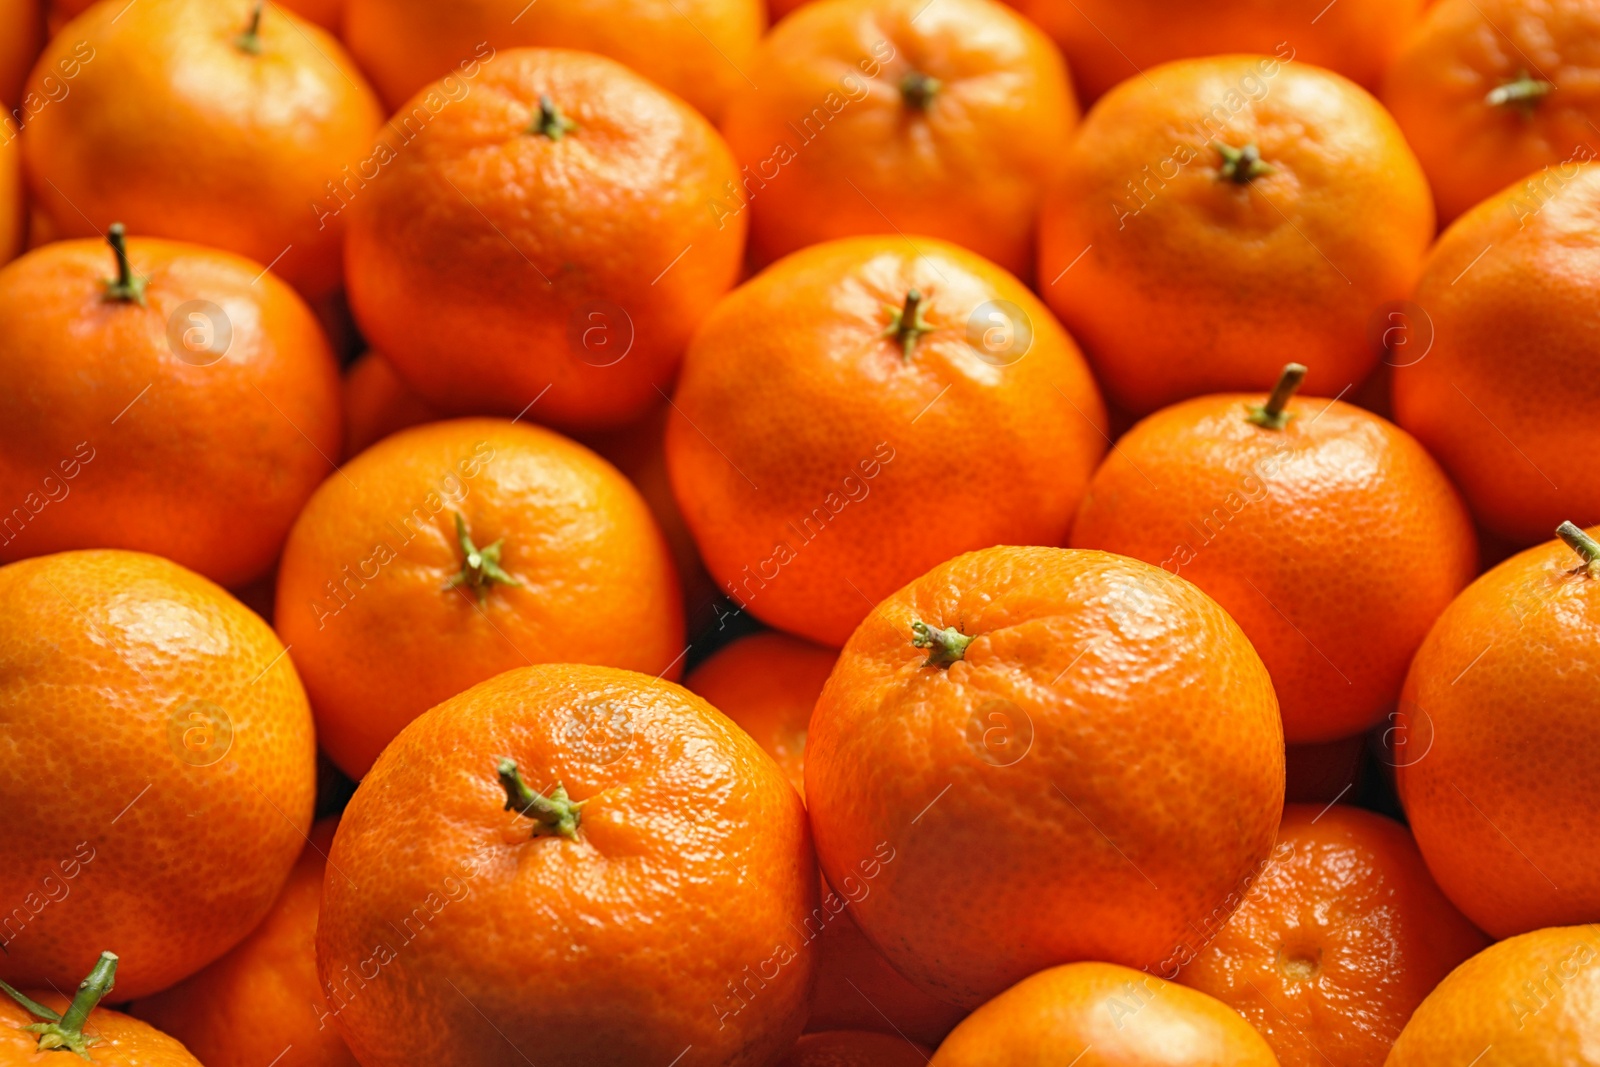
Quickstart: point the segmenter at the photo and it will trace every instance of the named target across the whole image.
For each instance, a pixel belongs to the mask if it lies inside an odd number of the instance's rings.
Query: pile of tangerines
[[[120,1067],[1268,1067],[1575,1067],[1600,1065],[1600,172],[1600,0],[0,0],[0,1064]]]

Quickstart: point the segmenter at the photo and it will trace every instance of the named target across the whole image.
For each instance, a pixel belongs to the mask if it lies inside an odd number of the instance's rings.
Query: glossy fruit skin
[[[524,47],[561,48],[597,53],[627,66],[686,101],[716,122],[733,90],[746,84],[743,72],[757,73],[752,63],[765,22],[760,0],[540,0],[539,7],[528,10],[524,0],[461,0],[444,7],[429,0],[348,0],[344,26],[348,44],[389,105],[397,106],[423,86],[472,56],[481,42],[498,51]]]
[[[1082,962],[1046,969],[1016,984],[975,1011],[939,1046],[930,1067],[1057,1067],[1078,1057],[1074,1067],[1277,1067],[1278,1062],[1263,1039],[1235,1013],[1215,999],[1139,970],[1108,963]]]
[[[1521,189],[1529,211],[1568,180],[1577,162],[1596,158],[1597,144],[1591,123],[1600,120],[1600,96],[1587,73],[1600,61],[1600,4],[1590,0],[1443,0],[1434,5],[1387,72],[1381,96],[1418,155],[1432,187],[1442,222],[1448,222],[1513,183]],[[1528,106],[1490,104],[1485,96],[1530,69],[1556,89]]]
[[[723,647],[696,667],[686,678],[683,685],[719,709],[744,730],[778,763],[797,790],[804,796],[803,768],[806,736],[812,709],[837,658],[837,652],[776,632],[764,632],[745,637]]]
[[[1215,997],[1241,1014],[1266,1038],[1283,1067],[1305,1067],[1332,1062],[1351,1067],[1379,1067],[1413,1011],[1454,966],[1485,947],[1489,940],[1452,906],[1435,885],[1407,829],[1384,817],[1349,805],[1286,805],[1272,864],[1255,883],[1240,908],[1180,975],[1179,982]]]
[[[1543,541],[1560,522],[1600,523],[1600,469],[1573,456],[1573,441],[1587,440],[1600,416],[1600,383],[1591,372],[1600,350],[1592,324],[1600,317],[1600,295],[1589,280],[1600,267],[1600,165],[1586,164],[1540,204],[1529,201],[1519,185],[1473,208],[1443,234],[1426,263],[1414,299],[1431,320],[1434,342],[1425,359],[1396,370],[1392,391],[1397,421],[1418,438],[1452,475],[1481,524],[1521,546]]]
[[[1456,968],[1421,1004],[1385,1062],[1385,1067],[1433,1067],[1438,1064],[1465,1063],[1489,1046],[1495,1050],[1482,1061],[1487,1064],[1557,1064],[1587,1067],[1597,1062],[1594,1052],[1600,1008],[1600,969],[1595,966],[1600,946],[1593,924],[1535,930],[1498,942]]]
[[[342,392],[345,435],[343,458],[352,458],[376,442],[400,430],[440,419],[438,412],[409,389],[396,375],[391,364],[379,352],[368,352],[361,356],[344,371]]]
[[[1219,602],[1241,626],[1272,674],[1288,743],[1309,743],[1353,736],[1380,722],[1397,700],[1411,657],[1440,613],[1477,574],[1478,552],[1471,516],[1441,468],[1409,434],[1373,414],[1337,401],[1299,397],[1288,402],[1289,422],[1280,430],[1252,423],[1248,406],[1264,404],[1265,395],[1225,394],[1184,401],[1151,415],[1125,434],[1097,471],[1073,527],[1070,544],[1133,556],[1190,580]]]
[[[935,1046],[965,1013],[926,994],[900,975],[862,934],[853,917],[850,903],[872,888],[853,875],[844,880],[838,893],[823,882],[821,907],[805,928],[810,949],[816,956],[817,973],[807,1031],[866,1031],[891,1033]],[[838,653],[780,633],[762,632],[732,642],[701,663],[685,678],[684,686],[704,698],[747,732],[779,765],[803,797],[805,736],[813,708],[836,660]]]
[[[718,214],[750,213],[752,254],[761,264],[827,239],[896,231],[940,238],[973,250],[1023,278],[1032,276],[1037,216],[1042,195],[1061,170],[1062,148],[1079,116],[1064,62],[1046,35],[996,0],[947,0],[932,8],[923,0],[822,0],[785,22],[765,39],[757,58],[761,87],[740,86],[723,126],[743,171],[742,189],[722,197]],[[912,104],[901,89],[902,79],[916,72],[940,83],[925,107]]]
[[[1280,53],[1300,64],[1327,68],[1374,90],[1429,0],[1359,0],[1319,11],[1294,0],[1247,0],[1220,5],[1189,0],[1177,3],[1158,0],[1008,0],[1060,43],[1080,88],[1089,100],[1170,60],[1230,53]]]
[[[1039,283],[1046,300],[1081,342],[1110,398],[1137,415],[1198,394],[1270,388],[1287,357],[1310,367],[1305,392],[1330,397],[1368,376],[1381,352],[1369,337],[1371,317],[1387,302],[1408,298],[1435,228],[1426,180],[1394,122],[1368,93],[1337,75],[1274,56],[1220,56],[1165,64],[1114,88],[1089,111],[1069,152],[1063,179],[1046,198],[1040,223]],[[1242,184],[1223,178],[1215,141],[1239,150],[1253,142],[1272,171]]]
[[[102,1067],[201,1067],[200,1062],[176,1039],[133,1017],[106,1007],[96,1007],[90,1015],[84,1032],[101,1039],[88,1048],[91,1062]],[[37,1051],[39,1035],[21,1029],[39,1021],[9,997],[0,997],[0,1062],[9,1067],[61,1067],[71,1053],[60,1050]],[[60,1013],[67,1009],[71,997],[46,989],[26,991],[30,998]],[[115,988],[119,995],[122,988],[120,981]]]
[[[794,942],[817,899],[816,874],[803,805],[774,762],[711,705],[672,684],[609,668],[547,665],[511,670],[440,705],[409,725],[363,780],[343,817],[329,862],[355,885],[329,874],[318,931],[318,967],[338,1024],[365,1067],[430,1063],[489,1067],[524,1063],[519,1048],[544,1067],[606,1067],[678,1061],[690,1066],[770,1064],[800,1036],[812,975],[812,957]],[[574,839],[530,835],[531,820],[507,811],[494,769],[501,758],[514,759],[534,789],[562,783],[574,801],[585,801]],[[398,935],[388,922],[428,901],[420,932]],[[362,979],[380,948],[377,978]],[[483,1039],[485,1016],[500,1032]]]
[[[739,276],[745,220],[718,220],[710,205],[738,175],[731,155],[715,129],[692,109],[613,61],[567,50],[519,49],[496,53],[471,81],[453,77],[413,97],[401,113],[420,116],[425,136],[394,120],[385,131],[385,175],[350,200],[347,279],[352,310],[373,346],[383,351],[404,381],[429,403],[452,412],[521,414],[556,425],[591,428],[625,423],[659,402],[696,324]],[[543,94],[577,127],[556,139],[531,131]]]
[[[338,820],[332,817],[316,822],[305,847],[267,917],[231,952],[173,988],[134,1004],[130,1011],[181,1042],[208,1067],[261,1067],[279,1056],[279,1067],[356,1067],[356,1062],[334,1026],[317,979],[314,937],[328,853]]]
[[[870,892],[853,905],[856,921],[895,967],[923,989],[952,1003],[972,1007],[1035,971],[1061,962],[1101,958],[1173,973],[1197,923],[1225,919],[1270,851],[1283,802],[1283,746],[1277,706],[1265,667],[1231,618],[1199,589],[1156,568],[1105,552],[997,546],[941,564],[877,606],[847,643],[812,716],[806,767],[807,797],[822,870],[835,886],[876,857]],[[963,657],[945,668],[927,665],[928,651],[912,645],[913,621],[974,636]],[[970,902],[981,897],[1003,923],[972,923]]]
[[[1014,278],[968,251],[926,238],[863,237],[815,245],[775,264],[724,300],[700,328],[686,358],[667,431],[667,457],[674,488],[709,569],[735,601],[765,622],[823,645],[841,646],[872,605],[920,573],[960,552],[999,543],[1060,544],[1105,443],[1105,409],[1077,347],[1040,302]],[[922,334],[910,353],[884,332],[914,287],[924,296],[923,311],[932,332]],[[981,347],[996,330],[1009,330],[1010,346]],[[1018,315],[1032,332],[1023,349]]]
[[[116,274],[114,255],[99,241],[62,241],[36,250],[0,270],[0,377],[27,387],[0,391],[0,498],[16,504],[6,518],[0,561],[62,550],[106,546],[158,553],[228,586],[244,584],[269,569],[299,508],[331,467],[341,439],[337,368],[318,324],[295,291],[251,262],[230,254],[177,242],[129,239],[132,268],[148,279],[144,305],[105,299],[105,279]],[[217,309],[229,324],[228,347],[221,357],[206,347],[222,343],[215,311],[185,308],[199,300]],[[206,331],[197,348],[184,339],[197,330]]]
[[[279,568],[276,626],[295,653],[317,716],[319,742],[340,769],[358,780],[401,728],[429,708],[500,672],[537,662],[588,662],[675,676],[685,650],[679,589],[668,550],[643,499],[619,472],[583,447],[543,428],[497,419],[463,419],[420,426],[391,436],[347,464],[312,496],[291,533]],[[460,513],[477,548],[503,540],[500,566],[521,585],[491,584],[478,599],[469,587],[448,587],[465,562],[453,520]]]
[[[0,898],[26,907],[20,928],[8,911],[0,977],[15,986],[74,988],[106,945],[115,945],[122,961],[115,980],[119,1000],[143,997],[186,977],[229,950],[266,914],[295,861],[311,823],[315,777],[315,751],[310,710],[293,665],[267,624],[214,584],[158,556],[98,549],[26,560],[0,569],[0,715],[7,724],[9,773],[0,778],[0,803],[10,825],[0,840]]]
[[[369,155],[383,116],[360,72],[333,36],[275,5],[268,5],[261,21],[259,55],[245,50],[235,41],[250,23],[248,0],[142,0],[133,7],[103,2],[62,29],[43,53],[28,89],[46,97],[42,78],[89,46],[93,60],[81,63],[67,93],[43,108],[29,122],[23,150],[32,195],[64,237],[90,237],[121,220],[131,232],[220,247],[255,260],[312,297],[339,285],[343,219],[316,211],[330,184],[344,181],[344,169]]]
[[[1523,552],[1480,576],[1442,615],[1419,650],[1406,681],[1399,724],[1416,754],[1398,761],[1396,784],[1419,846],[1443,892],[1481,928],[1498,939],[1538,928],[1587,921],[1600,912],[1600,840],[1576,828],[1595,818],[1600,775],[1592,755],[1600,739],[1600,688],[1594,684],[1600,635],[1600,578],[1574,570],[1581,559],[1563,543],[1553,542]]]
[[[802,1037],[796,1047],[779,1063],[778,1067],[923,1067],[933,1051],[901,1037],[872,1032],[837,1030],[807,1034]]]

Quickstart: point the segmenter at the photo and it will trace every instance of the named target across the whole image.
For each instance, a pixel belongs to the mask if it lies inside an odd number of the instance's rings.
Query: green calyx
[[[1553,83],[1532,77],[1527,70],[1521,70],[1514,79],[1503,83],[1488,92],[1484,99],[1486,104],[1495,107],[1515,106],[1529,114],[1547,94],[1556,89]]]
[[[60,1014],[24,995],[5,982],[0,981],[0,990],[7,994],[30,1014],[45,1021],[28,1025],[22,1029],[39,1035],[37,1051],[68,1051],[89,1060],[88,1049],[100,1041],[81,1032],[88,1016],[113,987],[118,957],[110,952],[103,952],[91,971],[79,985],[76,994],[65,1013]]]
[[[1303,381],[1307,371],[1306,366],[1296,363],[1290,363],[1285,366],[1275,387],[1264,404],[1246,404],[1247,421],[1264,428],[1275,430],[1283,430],[1293,416],[1286,409],[1287,404]]]
[[[500,782],[506,793],[505,811],[513,811],[534,821],[533,837],[552,833],[568,839],[575,839],[583,802],[571,800],[562,785],[558,783],[548,796],[538,793],[525,783],[515,762],[508,758],[502,758],[496,768]]]
[[[923,666],[947,668],[956,661],[963,659],[967,648],[975,638],[962,633],[953,627],[943,629],[931,627],[918,619],[912,623],[913,647],[929,649],[929,655]]]
[[[464,518],[458,511],[454,515],[458,543],[464,556],[461,570],[451,578],[446,587],[450,589],[466,586],[472,589],[481,603],[494,583],[516,586],[522,586],[521,582],[502,569],[500,563],[503,539],[498,540],[480,549],[475,546],[471,538]]]
[[[260,28],[264,5],[264,0],[256,0],[252,10],[251,19],[246,30],[234,39],[235,45],[241,50],[252,55],[259,55],[262,50],[262,41],[260,35]]]
[[[1577,553],[1584,562],[1574,571],[1586,574],[1590,578],[1600,579],[1600,543],[1571,521],[1565,521],[1556,530],[1557,536]]]
[[[915,110],[922,111],[926,110],[942,87],[942,82],[938,79],[914,70],[904,75],[899,84],[899,90],[906,105]]]
[[[138,276],[132,270],[126,247],[125,227],[121,222],[111,224],[107,232],[107,242],[115,254],[118,272],[116,277],[105,279],[105,299],[110,301],[145,304],[146,279]]]
[[[1254,179],[1275,173],[1275,167],[1262,161],[1258,147],[1252,142],[1238,149],[1220,142],[1212,141],[1212,146],[1222,158],[1222,164],[1219,170],[1219,179],[1243,185]]]
[[[568,133],[578,129],[577,124],[566,117],[554,103],[548,94],[541,94],[539,101],[539,111],[534,121],[526,131],[531,134],[543,135],[553,141],[559,141]]]
[[[908,362],[916,345],[921,336],[936,328],[926,322],[924,316],[923,296],[917,288],[908,289],[903,308],[889,308],[891,319],[882,336],[893,339],[901,345],[903,357]]]

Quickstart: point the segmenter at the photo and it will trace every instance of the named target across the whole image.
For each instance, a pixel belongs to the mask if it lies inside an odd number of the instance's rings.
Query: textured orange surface
[[[275,620],[307,682],[323,748],[346,773],[359,779],[401,727],[429,708],[502,671],[532,663],[595,663],[675,676],[684,652],[681,602],[672,560],[646,504],[625,477],[590,451],[544,428],[497,419],[461,419],[412,428],[379,442],[324,482],[296,522],[280,565]],[[479,599],[469,587],[447,587],[465,561],[453,524],[459,512],[478,549],[502,540],[500,567],[521,584],[492,583]]]
[[[1498,939],[1537,928],[1589,921],[1600,914],[1600,840],[1592,830],[1600,810],[1600,773],[1592,756],[1600,739],[1600,577],[1576,571],[1581,558],[1563,543],[1555,542],[1522,552],[1479,578],[1443,614],[1418,652],[1408,677],[1400,708],[1407,753],[1396,773],[1401,800],[1430,870],[1451,900],[1482,928]]]
[[[1269,387],[1290,358],[1308,366],[1307,393],[1330,396],[1368,376],[1383,349],[1370,338],[1370,319],[1385,302],[1408,298],[1435,227],[1427,184],[1399,129],[1374,98],[1348,80],[1280,56],[1228,56],[1166,63],[1118,86],[1091,109],[1069,151],[1063,179],[1044,201],[1038,282],[1047,301],[1083,345],[1108,396],[1137,414],[1198,394]],[[1239,150],[1252,143],[1273,171],[1242,184],[1220,178],[1222,158],[1213,141]]]
[[[0,498],[11,511],[1,518],[0,561],[79,547],[118,547],[158,553],[230,586],[244,584],[270,568],[300,507],[330,469],[340,446],[339,382],[335,363],[313,314],[288,286],[241,257],[192,245],[134,238],[127,241],[133,269],[148,280],[144,305],[106,300],[104,280],[117,274],[113,252],[98,240],[63,241],[35,251],[0,270],[0,377],[16,385],[0,391]],[[213,353],[224,333],[215,329],[193,354],[182,334],[226,320],[231,335],[224,354]],[[192,317],[184,305],[203,300],[212,307]]]
[[[137,1019],[105,1007],[95,1007],[82,1030],[85,1036],[99,1040],[88,1048],[90,1062],[103,1067],[201,1067],[200,1063],[180,1042]],[[40,1021],[23,1009],[9,997],[0,997],[0,1061],[10,1067],[59,1067],[69,1055],[76,1062],[83,1062],[64,1049],[37,1051],[38,1034],[26,1032],[21,1028]],[[65,1012],[71,998],[49,991],[33,990],[27,994],[35,1001],[58,1012]],[[114,989],[120,994],[120,981]],[[75,988],[76,982],[63,988]]]
[[[802,803],[775,763],[725,717],[678,686],[632,673],[597,667],[539,666],[510,671],[432,710],[408,726],[368,774],[344,814],[333,848],[318,933],[319,969],[340,1027],[363,1065],[520,1065],[533,1060],[543,1067],[626,1067],[679,1060],[680,1067],[770,1064],[799,1037],[809,995],[814,957],[797,945],[798,931],[817,902],[817,880]],[[532,820],[506,810],[495,762],[515,759],[531,787],[548,790],[560,783],[582,807],[575,838],[531,836]]]
[[[732,156],[713,126],[688,106],[610,59],[563,50],[512,49],[473,61],[475,76],[453,75],[416,95],[386,127],[379,152],[383,174],[350,200],[347,278],[351,307],[365,335],[419,395],[444,411],[516,415],[537,403],[531,418],[585,428],[623,423],[660,401],[696,324],[738,277],[745,230],[744,219],[719,220],[709,206],[738,175]],[[574,127],[557,138],[533,131],[544,95]]]
[[[1284,1067],[1319,1067],[1331,1062],[1346,1067],[1380,1067],[1413,1010],[1455,966],[1487,945],[1488,939],[1452,906],[1434,884],[1407,829],[1382,816],[1346,805],[1289,805],[1285,810],[1272,865],[1218,935],[1181,974],[1179,980],[1232,1006],[1264,1035]]]
[[[1093,479],[1072,532],[1071,545],[1133,556],[1191,580],[1221,604],[1241,626],[1271,673],[1289,743],[1328,741],[1362,732],[1378,722],[1394,706],[1412,656],[1436,618],[1477,573],[1478,554],[1471,516],[1442,469],[1409,434],[1383,419],[1344,403],[1307,397],[1290,400],[1286,427],[1269,429],[1251,422],[1247,405],[1264,403],[1265,395],[1227,394],[1185,401],[1149,416],[1122,437]]]
[[[933,240],[865,236],[812,246],[770,267],[718,305],[696,336],[684,366],[667,431],[667,457],[675,491],[711,573],[736,601],[765,622],[820,643],[840,647],[873,605],[912,578],[959,552],[1001,543],[1060,544],[1091,472],[1106,446],[1104,407],[1077,348],[1042,304],[1014,278],[970,252]],[[926,331],[909,351],[885,333],[913,287],[922,294]]]
[[[723,197],[719,211],[750,213],[753,258],[765,263],[823,239],[898,231],[941,238],[971,249],[1024,278],[1033,275],[1035,219],[1044,190],[1061,168],[1062,148],[1079,116],[1065,67],[1048,37],[996,0],[870,0],[822,0],[785,22],[764,40],[756,61],[760,89],[741,84],[723,124],[731,147],[745,170],[742,191]],[[940,83],[925,107],[908,101],[900,87],[907,75],[931,77]]]
[[[1059,1067],[1070,1062],[1076,1067],[1277,1067],[1277,1060],[1261,1036],[1233,1011],[1213,998],[1140,971],[1112,964],[1087,962],[1051,968],[1027,978],[979,1008],[945,1040],[931,1062],[931,1067]]]
[[[1393,393],[1396,420],[1415,435],[1449,471],[1484,527],[1522,546],[1546,540],[1562,520],[1586,526],[1600,521],[1600,469],[1577,443],[1591,441],[1600,417],[1600,377],[1592,373],[1600,356],[1600,291],[1592,282],[1600,270],[1600,164],[1576,166],[1541,199],[1531,199],[1516,186],[1477,206],[1447,230],[1429,256],[1414,298],[1430,319],[1434,342],[1425,359],[1395,371]]]
[[[0,917],[0,977],[20,988],[74,989],[104,949],[118,953],[117,999],[146,996],[193,973],[231,948],[265,916],[302,848],[314,805],[315,753],[310,710],[292,662],[267,624],[215,585],[165,560],[139,553],[100,550],[57,554],[0,567],[0,736],[9,769],[0,779],[0,803],[9,827],[0,837],[0,899],[10,909]]]
[[[1095,551],[999,547],[962,556],[930,571],[879,605],[850,639],[813,713],[806,766],[807,796],[822,869],[836,888],[849,876],[870,884],[851,909],[865,933],[904,975],[940,998],[972,1007],[1040,968],[1075,960],[1104,958],[1171,974],[1194,950],[1193,941],[1229,915],[1272,848],[1284,789],[1283,736],[1267,671],[1234,621],[1195,586],[1139,562]],[[911,642],[915,621],[973,636],[963,658],[941,669]],[[974,902],[995,921],[973,922]]]
[[[357,1067],[324,1002],[316,973],[314,938],[328,852],[338,820],[330,817],[314,825],[307,844],[267,917],[233,951],[180,984],[131,1006],[134,1014],[179,1040],[208,1067],[256,1067],[275,1062],[281,1067]]]
[[[236,40],[250,23],[251,4],[243,0],[142,0],[135,5],[100,4],[63,28],[46,49],[30,80],[29,91],[51,100],[29,123],[23,147],[32,194],[64,237],[88,237],[120,219],[131,232],[207,244],[249,257],[312,296],[334,289],[341,280],[342,217],[322,214],[315,207],[369,151],[383,116],[371,89],[334,36],[271,3],[261,19],[259,55],[241,48]],[[50,94],[45,76],[68,87]],[[69,63],[76,76],[63,80],[63,63]]]

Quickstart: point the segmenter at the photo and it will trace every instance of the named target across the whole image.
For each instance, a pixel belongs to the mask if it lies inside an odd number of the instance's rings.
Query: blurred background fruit
[[[444,6],[429,0],[347,0],[344,27],[348,44],[391,107],[397,107],[426,83],[446,74],[464,60],[526,46],[573,49],[598,53],[623,63],[693,105],[714,121],[720,118],[729,95],[759,73],[753,58],[765,22],[761,0],[541,0],[536,7],[524,0],[460,0]]]
[[[46,245],[0,269],[0,378],[27,386],[0,391],[0,497],[11,509],[4,518],[0,561],[67,549],[109,546],[159,553],[228,586],[243,585],[270,569],[302,504],[332,468],[341,440],[337,368],[315,318],[294,291],[260,265],[229,253],[180,242],[131,238],[124,257],[97,240],[71,240]],[[113,226],[114,247],[124,240]]]
[[[438,412],[414,393],[398,378],[389,362],[380,353],[368,351],[359,357],[345,369],[343,376],[343,402],[345,439],[342,457],[348,461],[376,442],[400,430],[436,420],[440,417]]]
[[[345,772],[358,780],[401,728],[428,708],[496,674],[534,662],[597,663],[677,677],[685,650],[679,587],[668,550],[645,502],[620,472],[583,447],[541,427],[492,419],[463,419],[412,428],[386,438],[324,482],[307,504],[289,537],[279,572],[276,625],[294,651],[315,710],[322,747]]]
[[[952,1003],[972,1007],[1043,967],[1084,959],[1112,960],[1173,974],[1202,924],[1223,922],[1271,850],[1283,799],[1283,746],[1277,706],[1265,667],[1231,618],[1195,586],[1137,561],[1093,551],[995,547],[941,564],[877,606],[847,643],[812,715],[806,765],[806,795],[823,872],[834,887],[850,876],[866,876],[872,889],[851,907],[859,926],[895,967],[926,991]],[[992,922],[972,922],[972,901],[980,899]]]
[[[742,168],[742,188],[718,199],[718,215],[750,212],[752,257],[761,264],[826,239],[894,231],[941,238],[971,249],[1023,278],[1032,276],[1036,218],[1044,190],[1061,170],[1062,147],[1077,119],[1077,108],[1060,53],[1042,33],[996,0],[825,0],[812,4],[769,34],[757,55],[760,87],[739,85],[723,126]]]
[[[1046,300],[1082,345],[1110,399],[1137,414],[1204,393],[1271,388],[1288,357],[1311,368],[1306,391],[1331,397],[1367,377],[1381,353],[1368,336],[1370,319],[1385,303],[1409,297],[1435,226],[1424,175],[1392,119],[1366,91],[1333,73],[1266,55],[1186,60],[1163,65],[1118,86],[1091,109],[1069,150],[1063,180],[1044,201],[1038,282]]]
[[[383,118],[373,93],[336,38],[276,5],[253,8],[249,0],[104,0],[61,31],[41,56],[30,78],[29,91],[50,98],[45,79],[67,78],[66,91],[28,120],[23,152],[33,196],[62,237],[89,237],[119,219],[135,233],[213,245],[256,260],[312,298],[339,286],[343,226],[338,199],[373,178],[373,139]]]
[[[900,1037],[861,1031],[829,1031],[804,1035],[794,1050],[779,1063],[779,1067],[920,1067],[927,1063],[932,1050]]]
[[[0,115],[0,267],[8,262],[21,252],[25,246],[27,233],[27,213],[22,171],[20,142],[17,128],[10,115]]]
[[[1397,421],[1420,440],[1450,473],[1482,525],[1521,546],[1547,539],[1558,523],[1569,519],[1583,525],[1600,522],[1600,467],[1580,458],[1573,443],[1591,441],[1600,419],[1600,377],[1592,373],[1600,356],[1600,291],[1590,282],[1600,268],[1600,164],[1583,164],[1541,202],[1529,202],[1515,186],[1472,209],[1446,231],[1430,253],[1413,298],[1431,323],[1433,344],[1426,357],[1394,371],[1393,396]]]
[[[366,1067],[415,1063],[419,1053],[442,1065],[524,1065],[522,1049],[536,1051],[541,1067],[629,1067],[678,1059],[681,1067],[752,1067],[773,1062],[798,1039],[807,1009],[815,960],[798,939],[818,900],[815,869],[802,803],[770,756],[703,700],[672,684],[609,668],[556,665],[511,670],[434,708],[405,728],[363,781],[341,820],[329,864],[349,877],[328,879],[318,931],[318,961],[338,1025]],[[376,956],[383,981],[360,980]],[[484,1040],[484,1018],[495,1020],[495,1041]],[[393,916],[412,916],[405,931],[390,925]]]
[[[23,104],[23,88],[28,74],[44,43],[44,18],[39,0],[0,0],[0,101],[7,111]]]
[[[141,553],[99,550],[62,553],[0,567],[0,720],[6,723],[9,771],[0,780],[0,804],[11,823],[0,839],[0,898],[27,906],[21,927],[9,912],[0,977],[15,986],[73,988],[107,945],[119,946],[118,1001],[147,996],[186,977],[225,953],[266,915],[295,862],[311,823],[316,760],[311,714],[293,663],[269,627],[220,588],[174,563]]]
[[[716,129],[689,107],[613,61],[569,51],[521,49],[498,53],[470,82],[440,83],[402,110],[424,115],[422,132],[412,132],[407,120],[392,122],[383,137],[384,177],[351,200],[347,279],[352,309],[363,332],[419,397],[444,412],[520,415],[568,427],[612,427],[642,415],[665,394],[694,327],[738,277],[745,231],[743,217],[720,221],[711,207],[739,172]],[[429,94],[447,102],[430,119]]]
[[[667,458],[676,495],[709,569],[732,599],[763,621],[818,643],[840,646],[875,603],[920,573],[958,552],[999,543],[1060,544],[1088,479],[1106,444],[1104,407],[1077,347],[1034,296],[1011,276],[972,253],[928,238],[863,237],[815,245],[774,265],[721,302],[698,332],[684,365],[667,432]]]

